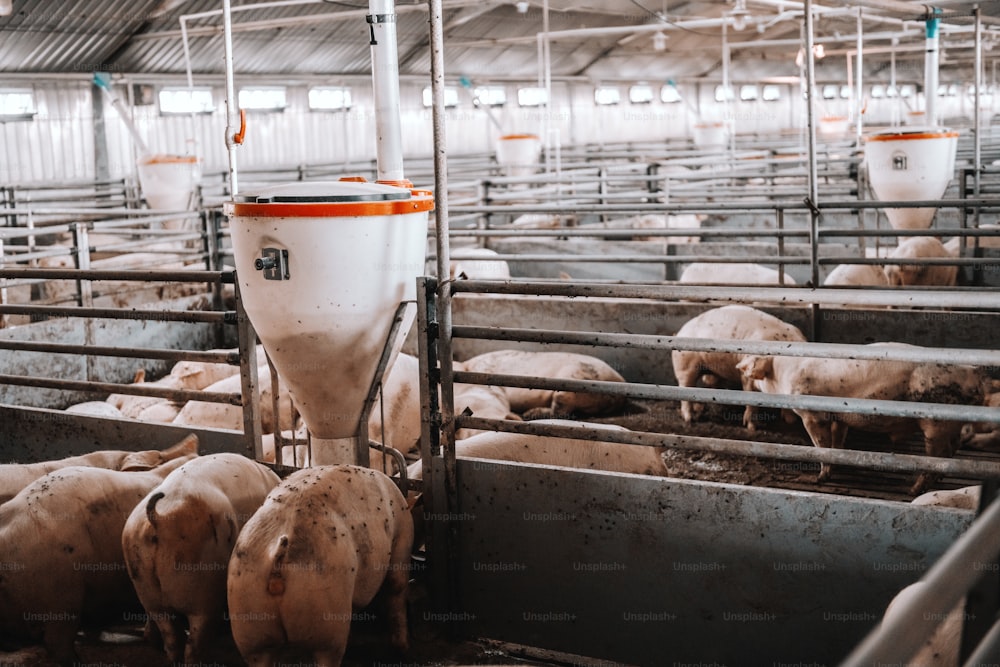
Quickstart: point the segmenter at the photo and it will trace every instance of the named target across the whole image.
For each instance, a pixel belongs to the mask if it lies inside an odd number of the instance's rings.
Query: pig
[[[459,415],[466,411],[473,416],[489,419],[502,419],[520,421],[522,417],[511,411],[510,401],[503,389],[497,386],[456,383],[454,387],[454,412]],[[474,429],[462,428],[456,430],[455,439],[464,439],[485,431]]]
[[[40,634],[52,660],[67,666],[75,661],[74,639],[81,623],[92,625],[115,620],[122,622],[129,611],[140,608],[125,567],[121,543],[122,528],[136,504],[170,473],[197,455],[197,437],[190,436],[174,446],[171,460],[147,472],[126,472],[89,467],[73,466],[56,470],[28,485],[17,496],[0,506],[0,563],[7,565],[0,573],[0,632],[21,638],[35,638]]]
[[[413,524],[405,498],[389,477],[377,471],[348,465],[332,465],[302,470],[292,474],[271,491],[260,510],[244,525],[230,559],[227,586],[232,633],[241,656],[251,665],[272,665],[286,648],[308,651],[319,665],[334,667],[341,665],[349,634],[352,611],[368,606],[381,588],[386,596],[391,645],[400,652],[408,649],[406,602],[410,555],[413,542]]]
[[[505,280],[511,278],[509,266],[505,261],[495,259],[497,253],[491,249],[483,248],[463,248],[455,250],[455,257],[450,263],[450,278],[457,279]]]
[[[884,267],[889,284],[893,286],[956,286],[958,265],[923,265],[891,264]],[[898,246],[889,253],[888,257],[892,259],[922,259],[945,258],[953,256],[938,239],[931,237],[907,237],[899,242]]]
[[[984,380],[978,370],[972,366],[906,362],[900,361],[769,357],[748,355],[737,366],[746,378],[755,381],[757,389],[768,393],[965,404],[980,404],[983,399]],[[820,447],[842,448],[849,428],[889,434],[891,439],[896,440],[919,429],[924,437],[926,454],[933,456],[950,457],[958,449],[962,423],[957,421],[876,416],[848,413],[830,413],[793,409],[801,418],[813,444]],[[912,495],[920,495],[937,476],[925,472],[920,474],[910,491]],[[824,482],[830,477],[830,465],[823,464],[817,481]],[[876,343],[872,346],[903,347],[901,343]]]
[[[962,445],[970,448],[989,451],[1000,448],[1000,423],[994,422],[980,422],[965,424],[962,429]],[[1000,408],[1000,381],[994,380],[988,389],[983,404],[987,407]]]
[[[601,359],[587,355],[564,352],[528,352],[516,350],[500,350],[479,355],[465,361],[463,365],[466,371],[478,373],[521,375],[557,379],[568,379],[619,382],[624,382],[624,378]],[[609,413],[624,408],[627,402],[624,397],[592,393],[531,389],[515,387],[503,387],[504,391],[509,399],[511,410],[520,413],[527,419],[576,416],[591,416]]]
[[[681,274],[679,282],[684,283],[711,284],[755,284],[778,285],[782,276],[784,285],[796,285],[795,281],[786,273],[780,273],[776,270],[752,263],[714,263],[696,262],[688,265]]]
[[[119,409],[108,403],[103,401],[89,401],[68,406],[64,412],[109,418],[124,418],[123,414]]]
[[[164,404],[177,405],[167,399],[157,397],[123,394],[111,394],[105,401],[119,410],[126,418],[139,419],[143,412],[151,408],[158,407]],[[168,389],[183,389],[182,383],[179,379],[169,376],[147,383],[145,379],[145,369],[140,368],[136,372],[133,379],[133,384],[147,384]]]
[[[965,487],[953,490],[942,490],[925,493],[913,499],[910,504],[917,505],[931,505],[971,510],[975,510],[979,507],[981,491],[981,485]]]
[[[158,628],[168,658],[173,662],[193,663],[203,657],[206,643],[223,625],[226,606],[226,570],[238,533],[280,480],[271,470],[239,454],[221,453],[193,459],[175,470],[135,506],[125,523],[121,538],[126,567],[139,599],[149,618]],[[185,647],[185,625],[189,636]]]
[[[57,460],[23,464],[0,464],[0,503],[4,503],[13,498],[27,486],[36,480],[61,468],[82,466],[129,472],[134,471],[148,471],[187,453],[183,448],[170,448],[165,450],[128,451],[116,450],[103,450]]]
[[[456,455],[468,458],[479,458],[615,472],[661,476],[667,476],[667,471],[662,458],[663,448],[610,442],[501,432],[485,432],[456,442]],[[537,423],[605,429],[612,431],[628,431],[623,427],[611,424],[589,423],[557,419],[542,419]],[[422,480],[422,463],[418,461],[408,467],[408,477]]]
[[[243,406],[189,400],[181,409],[172,423],[179,425],[185,425],[238,430],[243,428]],[[260,403],[262,427],[264,433],[271,433],[278,429],[293,429],[293,412],[290,396],[283,382],[279,382],[279,417],[275,419],[270,378],[270,369],[266,364],[258,367],[258,381],[260,389]],[[239,375],[234,375],[218,381],[204,389],[209,392],[232,393],[240,393],[243,381]]]
[[[765,312],[744,305],[730,305],[706,311],[685,323],[677,332],[678,337],[749,340],[806,342],[806,338],[799,329]],[[747,355],[730,352],[703,352],[674,349],[671,354],[675,374],[680,387],[695,387],[700,379],[704,385],[714,387],[721,381],[741,384],[744,391],[754,390],[753,381],[744,377],[736,366]],[[704,404],[681,400],[680,411],[685,423],[689,424],[701,414]],[[746,406],[743,419],[744,426],[751,432],[755,432],[759,409],[753,406]]]
[[[875,265],[865,264],[839,264],[827,276],[823,284],[827,286],[889,286],[889,280],[883,268]]]
[[[949,612],[914,655],[903,664],[923,667],[959,667],[962,663],[959,659],[959,655],[966,601],[964,596],[955,607]],[[926,587],[926,582],[918,581],[903,589],[896,595],[887,607],[882,620],[883,624],[901,615],[903,607]]]
[[[381,403],[375,403],[369,417],[368,426],[370,438],[399,450],[405,455],[418,452],[421,427],[419,384],[419,362],[415,356],[399,353],[383,382]],[[383,430],[382,419],[383,412],[385,416],[386,428]]]

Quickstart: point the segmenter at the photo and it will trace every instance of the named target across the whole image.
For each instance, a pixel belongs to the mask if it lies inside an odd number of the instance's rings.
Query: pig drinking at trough
[[[565,352],[527,352],[516,350],[500,350],[479,355],[465,361],[462,365],[466,371],[476,373],[519,375],[548,378],[614,382],[624,382],[624,378],[605,362],[592,356]],[[602,394],[513,387],[504,387],[511,409],[529,419],[553,417],[588,416],[610,413],[623,408],[626,403],[625,397]]]
[[[758,389],[766,393],[978,405],[982,402],[983,381],[980,372],[970,366],[898,361],[747,356],[737,366],[747,379],[755,381]],[[956,421],[869,415],[846,412],[833,413],[795,409],[815,446],[842,448],[849,428],[888,434],[893,441],[919,429],[923,434],[926,453],[931,456],[950,457],[958,449],[962,423]],[[911,489],[913,496],[922,493],[935,476],[923,472]],[[817,481],[824,482],[830,477],[830,465],[823,464]],[[898,343],[876,343],[871,346],[904,347]]]
[[[192,663],[202,657],[206,642],[223,626],[226,603],[226,568],[239,532],[280,479],[266,467],[238,454],[223,453],[193,459],[174,471],[134,507],[123,529],[122,544],[127,569],[139,598],[149,617],[158,627],[167,656],[173,662]],[[188,634],[185,648],[185,625]]]
[[[389,478],[377,471],[346,465],[316,467],[295,472],[274,489],[240,534],[230,560],[227,586],[231,626],[236,644],[245,660],[251,665],[273,665],[286,648],[308,651],[320,666],[335,667],[341,664],[349,635],[352,612],[367,606],[381,588],[386,595],[392,647],[403,652],[408,646],[406,595],[413,535],[413,523],[403,495]]]
[[[170,473],[197,455],[197,438],[190,436],[173,448],[185,453],[148,472],[125,472],[88,467],[70,467],[57,470],[31,483],[14,498],[0,506],[0,562],[7,564],[0,574],[0,635],[32,640],[41,638],[52,659],[66,666],[75,662],[74,638],[80,626],[99,627],[103,622],[122,623],[128,614],[141,610],[125,566],[121,540],[123,525],[137,503]]]
[[[805,337],[798,328],[762,311],[744,305],[730,305],[707,311],[691,319],[678,330],[676,337],[719,339],[805,342]],[[675,349],[671,353],[674,371],[680,387],[696,387],[700,378],[706,386],[716,386],[716,379],[735,384],[740,383],[744,391],[754,390],[753,381],[740,373],[737,365],[747,355],[731,352],[705,352]],[[682,417],[688,425],[701,414],[704,408],[703,404],[681,401],[680,408]],[[749,431],[755,431],[760,410],[751,405],[745,407],[743,422]]]

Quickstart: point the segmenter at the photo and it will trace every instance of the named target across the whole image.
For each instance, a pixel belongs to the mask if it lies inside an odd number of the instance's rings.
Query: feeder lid
[[[931,126],[910,126],[885,129],[874,132],[865,137],[865,141],[887,141],[908,140],[925,139],[946,138],[959,137],[959,132],[949,130],[951,128]]]
[[[433,199],[429,191],[412,189],[379,183],[368,182],[359,178],[348,178],[334,181],[296,182],[265,187],[257,191],[237,194],[231,202],[227,202],[224,207],[227,214],[241,216],[284,217],[299,217],[376,216],[401,214],[432,210]]]
[[[344,181],[296,182],[268,187],[254,193],[236,195],[234,201],[263,204],[274,203],[322,203],[345,202],[372,202],[410,199],[412,195],[409,190],[392,186],[362,181]]]

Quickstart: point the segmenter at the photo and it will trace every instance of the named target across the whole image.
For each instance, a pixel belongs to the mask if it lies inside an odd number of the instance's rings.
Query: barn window
[[[629,87],[629,101],[634,104],[642,104],[651,103],[654,97],[654,92],[652,86],[645,84],[637,84]]]
[[[841,99],[849,99],[851,96],[852,90],[850,86],[844,85],[840,85],[839,95]]]
[[[309,106],[311,110],[340,110],[349,109],[352,104],[351,88],[324,86],[310,88],[308,95]]]
[[[474,105],[479,106],[497,107],[506,105],[506,89],[502,86],[482,86],[474,88]]]
[[[33,118],[36,113],[35,101],[33,91],[26,89],[22,90],[14,89],[8,89],[6,90],[0,90],[0,120],[28,120]]]
[[[674,85],[664,85],[661,89],[661,101],[669,104],[676,103],[680,103],[682,100],[680,92]]]
[[[518,102],[521,107],[531,107],[544,105],[548,102],[546,89],[538,87],[527,87],[518,89]]]
[[[620,103],[621,97],[620,91],[618,87],[603,86],[595,88],[594,95],[595,104],[604,106],[605,105],[615,105]]]
[[[822,87],[822,98],[826,100],[834,99],[838,96],[839,88],[836,84],[827,84]]]
[[[285,87],[262,87],[244,88],[239,91],[239,107],[243,109],[265,111],[283,111],[287,105],[287,92]]]
[[[744,85],[740,87],[740,101],[753,101],[758,99],[758,86],[751,84],[749,85]]]
[[[212,113],[215,109],[213,98],[212,89],[207,87],[197,88],[168,88],[160,89],[158,94],[161,114]]]
[[[776,101],[781,99],[781,90],[779,86],[775,84],[768,84],[763,86],[762,93],[762,97],[763,101]]]
[[[734,92],[731,86],[729,87],[721,85],[717,85],[715,89],[715,100],[718,102],[723,102],[727,100],[734,100]]]
[[[910,98],[914,96],[915,90],[915,86],[911,84],[905,84],[900,86],[899,93],[900,98]]]
[[[444,104],[446,108],[457,107],[459,102],[458,88],[451,86],[444,87]],[[433,89],[429,86],[423,89],[422,95],[423,107],[431,107],[433,104]]]
[[[885,85],[881,84],[876,84],[871,86],[870,93],[872,99],[881,99],[885,97]]]

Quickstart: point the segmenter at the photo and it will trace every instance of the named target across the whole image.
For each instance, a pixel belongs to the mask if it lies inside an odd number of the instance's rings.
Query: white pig
[[[222,453],[193,459],[174,471],[134,507],[122,531],[122,546],[128,571],[140,600],[150,619],[159,629],[167,656],[174,663],[182,660],[191,663],[202,657],[205,645],[223,624],[226,607],[226,568],[239,532],[280,479],[268,468],[239,454]],[[189,634],[185,648],[185,625]]]
[[[624,382],[624,378],[605,362],[593,356],[564,352],[528,352],[516,350],[500,350],[479,355],[465,361],[462,365],[466,371],[478,373],[520,375],[535,377],[616,382]],[[621,409],[628,401],[623,397],[603,394],[510,387],[504,387],[511,409],[529,419],[555,417],[599,415]]]
[[[129,611],[138,608],[138,600],[126,571],[120,538],[126,519],[137,503],[172,471],[197,455],[197,438],[191,435],[173,448],[185,453],[148,472],[125,472],[89,467],[68,467],[52,472],[27,486],[14,498],[0,506],[0,563],[5,564],[0,574],[0,631],[31,640],[40,634],[52,659],[67,666],[75,661],[74,638],[82,623],[94,624],[103,621],[122,622]]]
[[[677,332],[677,337],[719,339],[805,342],[806,338],[799,329],[765,312],[744,305],[730,305],[706,311],[685,323]],[[751,391],[755,388],[751,379],[743,377],[737,365],[746,355],[733,352],[704,352],[674,349],[671,354],[674,371],[679,387],[695,387],[701,378],[703,384],[715,387],[714,377],[732,383],[740,383],[744,391]],[[680,410],[685,423],[689,424],[701,414],[704,408],[703,404],[681,401]],[[748,430],[755,431],[759,409],[752,406],[745,407],[743,422]]]
[[[340,666],[347,643],[353,611],[367,606],[381,588],[386,594],[392,646],[403,652],[408,646],[405,598],[409,575],[408,567],[413,540],[413,523],[404,497],[391,480],[380,472],[355,466],[341,465],[306,469],[294,473],[271,491],[264,503],[241,531],[230,561],[227,586],[232,633],[240,653],[250,665],[272,665],[285,649],[308,650],[319,665],[326,667]]]
[[[755,380],[758,389],[767,393],[928,402],[942,402],[979,405],[982,401],[983,379],[978,370],[970,366],[876,360],[825,359],[806,357],[776,357],[747,356],[737,365],[747,379]],[[951,457],[958,448],[962,423],[955,421],[866,415],[846,412],[834,413],[796,409],[814,445],[821,447],[842,448],[849,427],[887,434],[894,440],[919,429],[924,434],[926,454],[933,456]],[[923,472],[911,489],[913,496],[922,493],[935,476]],[[830,477],[830,465],[823,464],[817,481],[823,482]],[[898,343],[876,343],[871,346],[904,346]]]

